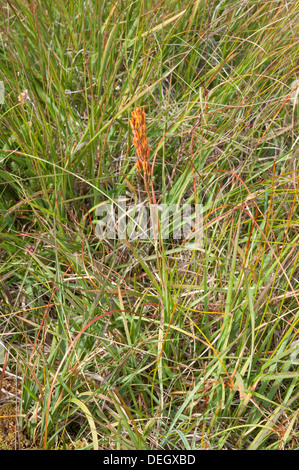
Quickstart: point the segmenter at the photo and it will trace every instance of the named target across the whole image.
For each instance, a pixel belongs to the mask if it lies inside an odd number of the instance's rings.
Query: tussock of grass
[[[298,2],[183,1],[105,2],[17,0],[1,7],[0,80],[4,82],[5,98],[0,108],[0,226],[0,339],[10,351],[0,379],[8,372],[18,378],[19,393],[4,396],[19,403],[19,426],[36,446],[50,449],[78,446],[103,449],[298,449],[298,365],[296,359],[299,314],[298,187],[298,109],[292,85],[298,77]],[[136,157],[131,141],[130,116],[135,106],[145,107],[146,115],[154,193],[157,201],[167,204],[186,202],[202,205],[202,242],[196,251],[172,239],[152,241],[99,240],[94,234],[95,207],[124,195],[130,203],[149,197],[135,169]]]

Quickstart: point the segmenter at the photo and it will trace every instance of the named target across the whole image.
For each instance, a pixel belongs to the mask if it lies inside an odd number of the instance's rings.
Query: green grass
[[[77,447],[107,449],[298,449],[299,370],[295,360],[299,318],[299,239],[298,110],[292,85],[298,77],[298,2],[242,1],[128,1],[104,2],[76,0],[36,1],[15,0],[1,5],[0,76],[5,88],[4,103],[0,107],[0,339],[10,351],[5,369],[18,379],[19,394],[10,398],[19,404],[19,425],[38,448],[51,449]],[[97,205],[125,195],[132,204],[138,197],[147,198],[142,179],[135,173],[136,156],[129,123],[134,106],[143,106],[146,111],[155,198],[164,204],[202,203],[202,243],[195,250],[173,239],[154,241],[99,240],[94,233],[95,210]],[[17,101],[23,90],[28,90],[30,100]]]

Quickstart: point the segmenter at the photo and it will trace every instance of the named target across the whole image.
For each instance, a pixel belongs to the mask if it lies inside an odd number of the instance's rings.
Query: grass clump
[[[18,391],[5,396],[18,403],[18,425],[38,448],[151,449],[298,449],[298,406],[299,402],[297,350],[299,312],[298,189],[298,102],[295,83],[298,78],[298,2],[183,1],[104,2],[17,0],[1,7],[0,70],[5,92],[0,111],[0,283],[0,340],[9,352],[2,361],[1,386],[8,373],[18,381]],[[201,240],[196,246],[175,238],[175,225],[169,225],[169,238],[163,239],[159,225],[156,239],[138,240],[98,238],[95,232],[96,211],[99,206],[122,198],[132,205],[138,201],[171,205],[188,204],[200,206]],[[144,174],[136,172],[136,157],[130,124],[133,110],[140,107],[146,114],[147,139],[150,150]]]

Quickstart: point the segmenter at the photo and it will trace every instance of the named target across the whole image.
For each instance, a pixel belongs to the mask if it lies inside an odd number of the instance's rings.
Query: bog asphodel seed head
[[[144,110],[140,107],[136,107],[132,113],[132,120],[129,122],[133,132],[133,145],[135,146],[137,153],[137,160],[136,167],[137,171],[142,172],[142,169],[148,176],[151,172],[151,167],[148,160],[150,153],[150,149],[148,145],[147,137],[146,122],[146,114]]]

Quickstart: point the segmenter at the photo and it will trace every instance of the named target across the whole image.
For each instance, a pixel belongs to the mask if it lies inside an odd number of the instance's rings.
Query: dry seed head
[[[26,104],[25,103],[27,100],[30,101],[30,97],[27,89],[25,89],[18,97],[18,102],[22,104]]]
[[[148,145],[147,137],[146,122],[146,114],[144,110],[140,107],[136,107],[132,113],[132,120],[129,122],[133,132],[133,145],[135,146],[137,153],[137,160],[136,167],[137,171],[141,172],[142,168],[148,175],[151,173],[151,167],[148,160],[150,153],[150,149]]]

